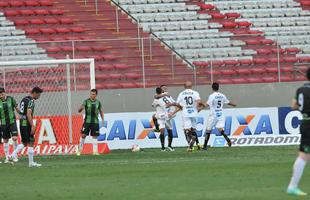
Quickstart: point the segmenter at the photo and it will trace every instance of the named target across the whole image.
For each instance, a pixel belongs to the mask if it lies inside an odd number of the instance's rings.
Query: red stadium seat
[[[122,75],[120,74],[109,74],[109,77],[112,79],[121,79],[122,77]]]
[[[254,58],[253,61],[255,64],[264,64],[268,63],[268,60],[264,58]]]
[[[262,68],[255,68],[251,69],[252,73],[255,74],[262,74],[266,72],[266,70]]]
[[[267,67],[266,70],[268,73],[278,73],[278,68],[276,67]]]
[[[57,32],[53,29],[51,28],[41,28],[40,30],[42,34],[53,34]]]
[[[289,47],[291,48],[287,48],[284,50],[288,53],[292,54],[296,54],[300,52],[301,50],[299,48],[293,47]]]
[[[25,9],[23,10],[21,10],[19,11],[21,15],[27,16],[30,15],[35,15],[35,12],[33,10]]]
[[[292,73],[294,71],[292,66],[288,67],[282,67],[280,68],[281,72]]]
[[[286,62],[290,63],[294,63],[298,61],[299,60],[295,57],[285,57],[282,59]]]
[[[48,10],[42,9],[41,9],[34,10],[35,14],[38,15],[49,15],[50,14]],[[46,20],[45,18],[44,20]]]
[[[211,13],[212,18],[215,19],[224,19],[226,16],[222,14],[218,13]]]
[[[31,29],[26,29],[25,31],[27,35],[33,35],[41,33],[40,32],[40,30],[35,28],[29,28]]]
[[[61,49],[59,47],[55,46],[52,46],[44,48],[46,49],[48,53],[56,53],[61,51]]]
[[[284,76],[280,76],[280,80],[283,82],[288,82],[293,81],[293,76],[292,75],[288,76],[290,75],[286,75]]]
[[[248,69],[237,69],[235,70],[238,74],[243,75],[247,75],[253,73]]]
[[[12,16],[16,16],[20,14],[20,12],[16,10],[9,10],[4,12],[6,16],[10,16],[8,17]]]
[[[226,70],[221,70],[221,74],[226,75],[232,75],[236,74],[236,71],[229,69],[224,69]]]
[[[40,6],[40,3],[34,0],[26,0],[28,1],[24,1],[24,4],[27,6]]]
[[[23,25],[28,25],[29,23],[29,21],[24,19],[17,19],[19,20],[15,20],[14,23],[16,26]]]
[[[72,31],[76,33],[80,33],[85,32],[85,28],[81,27],[75,27],[71,28]]]
[[[59,20],[61,24],[73,24],[73,20],[68,18],[62,18]]]
[[[104,56],[104,60],[109,61],[113,61],[118,59],[116,56],[112,55],[104,55],[103,58]]]
[[[106,83],[105,85],[104,83],[104,88],[109,89],[115,89],[120,87],[119,84],[115,83]]]
[[[129,66],[124,64],[115,64],[114,67],[115,69],[120,70],[125,70],[129,68]]]
[[[25,6],[24,2],[22,1],[9,1],[10,6],[13,7],[21,7]]]
[[[135,88],[136,86],[136,84],[134,83],[120,83],[120,86],[123,88]]]
[[[217,60],[213,60],[215,61],[209,61],[210,66],[212,63],[212,66],[219,66],[217,67],[223,66],[223,61]]]
[[[140,79],[141,77],[142,76],[136,73],[126,73],[125,75],[126,79]]]
[[[99,69],[104,71],[109,70],[113,70],[114,68],[114,66],[109,64],[101,64],[100,66],[99,64]]]
[[[303,63],[304,62],[310,62],[310,55],[309,57],[303,56],[305,57],[298,57],[299,62]]]
[[[308,0],[303,0],[299,2],[302,4],[300,5],[306,6],[310,6],[310,1]]]
[[[58,24],[59,23],[58,19],[52,18],[48,18],[43,20],[46,22],[44,23],[49,24]]]
[[[229,19],[235,19],[240,17],[241,15],[238,13],[225,13],[225,16]]]
[[[71,45],[69,46],[61,46],[62,51],[67,52],[72,52],[73,51],[73,47]]]
[[[258,83],[262,82],[262,79],[259,77],[251,77],[246,79],[248,80],[247,81],[250,83]]]
[[[235,28],[237,25],[237,23],[233,22],[223,22],[222,24],[224,28]]]
[[[43,6],[52,6],[53,4],[53,2],[49,0],[43,0],[39,1],[40,5]]]
[[[76,50],[81,51],[87,51],[85,52],[91,51],[91,47],[89,46],[85,46],[87,45],[83,46],[78,46],[77,45]]]
[[[245,21],[240,21],[242,22],[237,22],[238,26],[241,27],[248,27],[252,25],[252,23]]]
[[[231,84],[232,82],[232,80],[228,79],[222,79],[215,81],[221,84]]]
[[[9,7],[9,3],[7,2],[0,2],[0,8],[2,8]]]
[[[224,60],[223,62],[225,66],[235,66],[239,64],[240,63],[236,60]]]
[[[274,48],[270,50],[272,51],[272,53],[278,54],[278,51],[280,54],[284,54],[286,52],[285,49],[279,48],[280,49]]]
[[[59,33],[67,33],[71,32],[71,30],[67,28],[56,28],[56,32]]]
[[[63,15],[64,13],[64,11],[63,10],[53,9],[51,11],[50,9],[50,14],[55,15]]]
[[[102,45],[93,45],[90,47],[94,50],[92,51],[104,51],[108,50],[108,48]]]
[[[269,62],[274,63],[276,63],[281,62],[279,63],[283,62],[283,58],[279,58],[279,59],[276,57],[271,57],[273,58],[269,58]]]
[[[215,8],[215,6],[211,4],[207,4],[201,3],[199,5],[201,9],[206,10],[211,10]]]
[[[236,84],[241,84],[248,83],[248,80],[243,78],[236,78],[232,79],[232,82]]]
[[[250,59],[240,59],[239,62],[241,65],[250,65],[254,62]]]
[[[68,40],[80,40],[80,37],[76,36],[65,36],[65,39]],[[71,30],[71,29],[70,28],[70,30]]]
[[[46,24],[45,23],[45,21],[41,19],[30,19],[30,23],[36,25]]]
[[[277,82],[278,81],[276,77],[262,77],[262,79],[263,81],[268,83],[273,82]]]
[[[97,80],[106,80],[110,77],[106,74],[96,74],[95,77]]]
[[[257,53],[260,54],[267,55],[272,53],[272,51],[268,49],[257,49]]]
[[[273,40],[269,39],[262,39],[260,40],[261,44],[266,45],[271,45],[275,42]]]
[[[205,67],[209,66],[208,62],[202,61],[194,61],[193,64],[197,67]]]
[[[259,40],[249,39],[245,41],[247,45],[259,45],[260,43],[260,41]]]

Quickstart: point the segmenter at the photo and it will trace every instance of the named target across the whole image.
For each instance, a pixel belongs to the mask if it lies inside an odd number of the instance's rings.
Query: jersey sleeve
[[[182,100],[181,94],[179,94],[177,99],[176,103],[180,104]]]
[[[210,107],[212,103],[212,97],[211,94],[208,98],[207,103]]]
[[[28,104],[27,109],[31,109],[33,112],[34,102],[31,100],[29,100]]]
[[[16,101],[12,96],[12,103],[14,108],[18,106]]]
[[[99,100],[99,104],[98,109],[101,110],[102,109],[102,105],[100,101]]]
[[[231,103],[230,102],[226,96],[224,95],[223,94],[224,99],[223,97],[224,103],[225,104]]]
[[[201,100],[200,95],[197,91],[195,95],[196,101]]]

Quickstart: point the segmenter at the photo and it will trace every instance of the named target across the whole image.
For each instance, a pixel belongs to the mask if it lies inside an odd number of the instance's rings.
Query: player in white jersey
[[[201,99],[199,93],[196,91],[192,90],[192,83],[188,80],[184,85],[185,90],[180,93],[177,100],[178,106],[182,108],[182,112],[183,126],[185,133],[185,135],[189,144],[188,150],[190,153],[193,149],[193,146],[196,141],[197,136],[196,131],[196,120],[198,113],[198,107],[202,105]],[[172,114],[175,113],[174,111]]]
[[[171,146],[172,144],[172,137],[173,139],[172,130],[172,126],[171,119],[169,115],[169,110],[172,106],[176,106],[176,103],[170,100],[169,101],[167,96],[164,96],[160,98],[154,98],[152,105],[156,110],[155,119],[156,117],[159,128],[160,132],[161,149],[162,151],[166,151],[165,146],[165,137],[164,132],[165,134],[165,128],[167,128],[168,136],[168,150],[173,151],[174,151],[173,147]],[[156,88],[156,94],[158,95],[162,94],[163,90],[160,87]]]
[[[213,83],[212,86],[213,93],[210,95],[207,101],[205,107],[209,106],[210,107],[210,111],[207,122],[207,127],[205,135],[205,142],[203,148],[205,150],[207,150],[207,145],[210,138],[211,132],[211,131],[214,127],[217,128],[224,137],[226,139],[228,146],[231,146],[231,142],[227,135],[224,132],[225,118],[223,112],[223,108],[224,104],[226,104],[234,107],[236,106],[235,104],[230,102],[225,95],[219,92],[218,93],[219,88],[219,84],[217,83]]]

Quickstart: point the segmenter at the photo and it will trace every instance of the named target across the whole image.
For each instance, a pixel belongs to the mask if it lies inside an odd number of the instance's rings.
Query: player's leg
[[[231,147],[232,144],[230,139],[229,138],[225,133],[224,130],[225,122],[224,118],[220,118],[217,120],[216,127],[220,132],[221,134],[225,139],[229,147]]]
[[[302,177],[303,172],[306,165],[310,158],[310,151],[308,153],[306,153],[301,151],[300,150],[299,155],[295,161],[294,165],[293,166],[293,173],[288,187],[287,192],[288,194],[302,196],[306,195],[308,194],[299,189],[298,185]],[[310,146],[306,147],[309,148],[308,150],[310,150],[310,148]]]
[[[156,120],[158,121],[160,133],[159,137],[160,139],[161,147],[161,151],[166,151],[165,146],[165,134],[164,136],[165,129],[165,125],[166,121],[161,119]]]
[[[298,186],[302,176],[306,164],[310,158],[310,136],[309,132],[310,124],[309,122],[303,121],[300,127],[301,137],[301,142],[299,151],[299,155],[296,160],[293,167],[293,173],[287,191],[288,194],[295,195],[307,195],[307,194],[301,191]]]
[[[189,133],[188,134],[190,139],[188,151],[191,152],[193,149],[193,147],[195,143],[197,138],[196,135],[197,135],[196,132],[196,119],[195,117],[191,117],[190,119],[189,117],[189,123],[187,127],[185,128],[187,129]]]
[[[91,124],[90,133],[91,135],[95,141],[93,141],[93,155],[99,155],[98,150],[98,145],[97,138],[99,135],[99,124],[93,123]]]
[[[17,162],[18,160],[18,155],[23,148],[27,146],[30,141],[29,140],[28,134],[27,131],[28,131],[26,126],[21,126],[20,124],[20,133],[22,142],[19,144],[17,146],[14,150],[10,157],[10,160],[14,162]]]
[[[172,147],[173,137],[172,128],[172,124],[171,120],[168,120],[166,123],[166,127],[168,134],[168,147],[167,149],[171,151],[174,151],[174,148]]]
[[[3,148],[5,156],[5,160],[4,163],[9,163],[9,144],[8,142],[11,137],[11,135],[10,130],[8,125],[3,125],[2,127],[1,125],[1,129],[3,134],[2,138],[3,136]]]
[[[40,164],[34,161],[34,149],[33,149],[35,138],[33,134],[30,132],[32,132],[31,130],[31,126],[27,126],[27,131],[26,135],[27,135],[29,139],[27,140],[29,141],[28,146],[28,155],[29,167],[40,167],[43,165],[41,164]]]
[[[160,132],[158,121],[155,114],[153,114],[152,117],[153,122],[155,127],[155,129],[153,129],[153,132]]]
[[[207,150],[208,147],[207,147],[211,134],[212,129],[214,126],[214,125],[216,122],[215,118],[211,116],[209,116],[207,122],[207,127],[205,133],[205,139],[203,147],[204,150]]]
[[[192,128],[191,131],[194,136],[195,136],[196,140],[195,141],[197,148],[197,150],[201,150],[202,147],[199,143],[199,139],[197,134],[197,130]]]
[[[81,152],[82,152],[85,141],[86,136],[89,134],[90,130],[90,124],[86,123],[83,123],[82,130],[81,128],[81,133],[79,145],[76,153],[77,156],[80,156]]]
[[[17,147],[18,145],[18,134],[17,127],[16,123],[14,123],[10,125],[10,130],[12,138],[13,146],[14,151]]]

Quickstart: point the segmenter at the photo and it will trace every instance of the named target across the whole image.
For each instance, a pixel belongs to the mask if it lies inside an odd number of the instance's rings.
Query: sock
[[[168,146],[171,147],[173,139],[173,137],[172,130],[170,129],[167,130],[168,134]]]
[[[33,163],[34,161],[33,156],[34,158],[34,154],[33,147],[28,147],[28,158],[29,164]]]
[[[157,119],[158,118],[153,117],[153,120],[155,127],[156,130],[159,130],[159,125]]]
[[[205,134],[205,137],[204,148],[206,148],[209,140],[210,139],[211,131],[207,130]]]
[[[198,146],[199,142],[198,136],[196,132],[197,131],[192,131],[192,133],[195,137],[196,138],[195,141]]]
[[[223,129],[221,132],[221,134],[225,139],[227,142],[228,143],[230,143],[231,142],[227,135],[225,133]]]
[[[185,137],[189,145],[190,141],[189,132],[185,130],[184,131]]]
[[[13,145],[14,151],[16,149],[18,145],[18,141],[17,140],[13,140]]]
[[[9,144],[7,143],[3,143],[3,146],[6,159],[8,159],[9,153]]]
[[[160,134],[160,140],[162,149],[165,149],[165,138],[164,134]]]
[[[24,145],[23,144],[19,144],[15,149],[13,153],[12,154],[13,158],[17,158],[18,153],[24,148]]]
[[[293,174],[291,178],[291,180],[288,187],[290,189],[297,188],[300,180],[302,176],[305,166],[307,162],[304,160],[298,157],[295,162],[293,168]]]
[[[80,137],[82,138],[80,138],[79,148],[80,152],[83,148],[83,146],[85,142],[85,138]]]
[[[93,144],[93,151],[94,153],[98,153],[98,144],[96,140]]]
[[[195,145],[196,139],[195,132],[190,132],[190,139],[189,148],[191,148],[192,150],[194,143]]]

